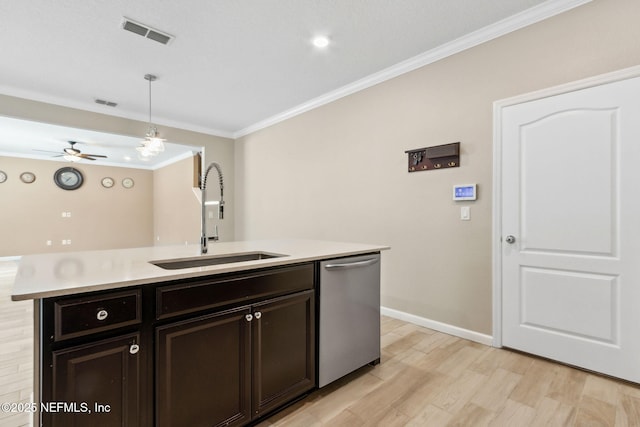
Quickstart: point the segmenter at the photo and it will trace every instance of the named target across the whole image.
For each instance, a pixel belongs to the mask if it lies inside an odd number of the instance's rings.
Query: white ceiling
[[[229,137],[238,136],[281,115],[300,110],[306,104],[402,63],[466,37],[511,20],[514,29],[529,23],[521,17],[543,9],[548,16],[585,2],[581,0],[193,0],[186,1],[150,0],[44,0],[10,1],[0,1],[0,93],[143,121],[148,121],[148,83],[143,77],[147,72],[159,77],[152,85],[153,122]],[[123,16],[175,36],[167,46],[121,29]],[[316,49],[309,40],[315,35],[327,35],[332,43],[324,50]],[[115,108],[95,104],[95,98],[118,103]]]
[[[135,147],[139,146],[142,138],[138,137],[124,136],[35,122],[0,116],[0,156],[5,156],[40,159],[64,162],[69,162],[62,157],[64,148],[70,147],[69,141],[76,141],[75,147],[84,154],[107,155],[107,159],[97,158],[93,160],[81,160],[82,163],[123,167],[150,169],[156,169],[179,160],[192,156],[196,153],[202,151],[202,147],[197,147],[165,142],[165,151],[154,157],[139,157]]]

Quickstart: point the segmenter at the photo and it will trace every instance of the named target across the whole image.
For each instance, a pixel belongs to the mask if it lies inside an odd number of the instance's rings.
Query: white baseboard
[[[455,326],[422,317],[385,307],[381,307],[381,314],[387,316],[408,322],[420,326],[472,341],[485,345],[492,346],[493,340],[492,336],[480,333]]]

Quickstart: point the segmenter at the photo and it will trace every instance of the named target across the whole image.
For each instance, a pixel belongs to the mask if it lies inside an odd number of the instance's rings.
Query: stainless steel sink
[[[153,261],[149,262],[164,269],[172,270],[226,264],[241,262],[251,261],[281,257],[286,255],[262,252],[250,252],[246,253],[212,256],[165,260]]]

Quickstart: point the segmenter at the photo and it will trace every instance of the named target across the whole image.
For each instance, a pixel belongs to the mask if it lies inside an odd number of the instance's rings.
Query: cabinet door
[[[156,328],[156,426],[190,427],[246,424],[250,418],[251,379],[250,374],[250,324],[246,316],[250,315],[249,306]]]
[[[253,361],[253,391],[252,408],[254,417],[260,416],[315,387],[315,314],[314,291],[307,291],[288,296],[253,305],[252,337]]]
[[[140,355],[138,351],[139,335],[135,333],[129,335],[53,352],[52,400],[42,403],[49,406],[43,413],[44,425],[67,427],[81,426],[127,426],[136,427],[140,425],[140,392],[141,380]]]

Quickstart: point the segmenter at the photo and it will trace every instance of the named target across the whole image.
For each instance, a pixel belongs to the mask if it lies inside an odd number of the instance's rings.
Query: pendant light
[[[151,99],[151,83],[157,79],[156,75],[146,74],[143,78],[149,82],[149,123],[147,132],[144,139],[139,147],[136,148],[141,158],[147,158],[153,156],[155,156],[164,151],[164,139],[160,138],[156,126],[152,124],[152,119],[151,108],[152,104]]]

